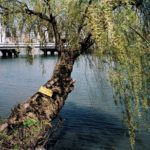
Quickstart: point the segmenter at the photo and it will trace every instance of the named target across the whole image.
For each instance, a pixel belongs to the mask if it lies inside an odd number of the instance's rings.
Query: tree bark
[[[73,68],[74,61],[75,61],[74,57],[70,56],[69,54],[67,57],[65,53],[63,53],[61,57],[57,63],[55,69],[53,73],[52,79],[47,82],[44,86],[49,89],[53,90],[53,96],[49,97],[43,94],[38,92],[33,95],[28,101],[15,107],[6,122],[5,125],[1,126],[1,132],[3,129],[3,134],[7,134],[9,140],[7,142],[7,137],[4,141],[4,136],[3,138],[1,134],[1,142],[2,140],[1,146],[4,147],[9,148],[7,149],[13,148],[17,145],[19,145],[21,149],[22,148],[29,148],[29,147],[34,148],[38,145],[39,137],[41,138],[40,134],[44,132],[43,128],[47,127],[47,124],[50,128],[51,126],[51,122],[49,123],[53,118],[55,118],[64,104],[64,102],[67,97],[68,93],[72,91],[74,84],[74,82],[70,76]],[[24,143],[21,139],[25,139],[26,136],[26,132],[31,132],[32,128],[36,128],[36,126],[28,128],[25,128],[23,124],[24,120],[25,121],[29,119],[33,119],[37,121],[38,121],[38,123],[42,125],[42,128],[36,133],[37,137],[36,139],[32,139],[30,142],[30,138],[26,139],[27,141]],[[25,132],[20,136],[22,136],[19,140],[19,131]],[[16,144],[13,139],[16,139],[17,143]],[[10,141],[9,137],[13,140],[13,141]],[[18,132],[17,134],[14,132]],[[23,145],[25,144],[25,147]]]

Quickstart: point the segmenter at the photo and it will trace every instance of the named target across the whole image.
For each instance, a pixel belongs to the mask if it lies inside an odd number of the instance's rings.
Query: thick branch
[[[129,4],[136,7],[137,8],[138,8],[143,5],[143,0],[136,0],[133,2],[132,0]],[[122,6],[126,6],[128,4],[125,2],[119,1],[113,6],[112,10],[118,9],[117,8]]]
[[[40,18],[45,20],[51,23],[51,19],[46,15],[41,12],[37,12],[33,10],[29,9],[27,5],[26,4],[24,9],[25,13],[26,13],[30,15],[34,15],[39,17]]]
[[[0,4],[0,8],[4,10],[5,12],[5,14],[17,13],[21,13],[25,12],[26,14],[38,16],[40,18],[45,20],[49,22],[51,22],[51,19],[46,15],[40,12],[37,12],[28,8],[28,7],[25,3],[19,2],[18,3],[23,6],[24,6],[23,9],[19,10],[21,9],[17,9],[15,10],[8,8],[10,7],[5,7],[1,5]]]
[[[85,52],[85,48],[87,51],[88,48],[94,44],[94,40],[91,39],[92,35],[91,33],[88,33],[87,37],[81,42],[81,53]]]

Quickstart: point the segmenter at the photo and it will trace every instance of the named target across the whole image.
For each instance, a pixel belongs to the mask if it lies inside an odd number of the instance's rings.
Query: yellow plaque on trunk
[[[39,90],[39,92],[50,97],[52,97],[53,93],[53,91],[49,89],[45,88],[47,87],[41,86]]]

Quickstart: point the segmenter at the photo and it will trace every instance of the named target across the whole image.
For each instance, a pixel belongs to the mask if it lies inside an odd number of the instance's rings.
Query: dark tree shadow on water
[[[132,149],[130,147],[128,131],[127,129],[121,120],[117,118],[110,114],[105,113],[100,110],[95,110],[94,108],[84,107],[80,107],[71,102],[67,103],[63,109],[60,114],[63,119],[65,119],[63,126],[60,128],[58,130],[49,141],[48,150],[128,150]],[[149,141],[150,135],[148,134],[146,135],[137,135],[136,139],[135,150],[149,150]]]
[[[108,150],[112,150],[121,149],[125,150],[130,149],[130,145],[128,141],[127,132],[127,131],[120,120],[114,117],[110,114],[108,114],[98,111],[94,110],[93,108],[79,107],[72,103],[67,103],[65,107],[63,109],[61,113],[61,116],[65,119],[63,127],[58,130],[49,141],[48,150],[102,150],[100,149]]]

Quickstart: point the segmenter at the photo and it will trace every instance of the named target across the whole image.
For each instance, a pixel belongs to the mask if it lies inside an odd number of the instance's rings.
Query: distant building
[[[0,25],[0,44],[8,44],[6,43],[12,44],[27,43],[34,43],[39,44],[41,40],[41,38],[38,32],[36,36],[35,35],[35,34],[32,30],[30,33],[26,33],[24,32],[20,33],[20,32],[15,30],[15,36],[12,36],[12,34],[9,28],[10,27],[5,26],[7,27],[2,27],[1,22]],[[49,36],[48,32],[44,31],[44,28],[43,31],[44,32],[46,41],[44,42],[48,43],[51,42],[55,42],[55,41],[54,37],[49,37]]]
[[[33,34],[33,33],[28,34],[24,33],[21,34],[21,36],[18,32],[16,37],[12,37],[10,34],[9,37],[7,32],[10,32],[5,30],[7,29],[4,29],[0,24],[0,43],[4,43],[2,44],[7,43],[14,43],[12,44],[19,43],[29,43],[33,42],[34,43],[38,43],[39,41]]]

